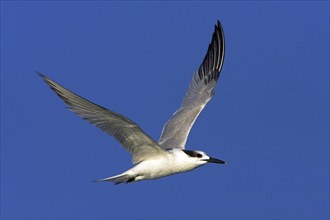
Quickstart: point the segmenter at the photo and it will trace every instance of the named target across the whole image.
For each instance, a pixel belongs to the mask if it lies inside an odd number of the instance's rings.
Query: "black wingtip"
[[[220,73],[222,66],[224,58],[224,51],[225,47],[224,42],[224,32],[221,24],[219,20],[217,20],[217,22],[214,27],[214,30],[211,41],[209,45],[208,49],[203,61],[198,70],[198,75],[200,80],[204,82],[204,84],[208,84],[211,80],[213,80],[217,81],[220,75]]]
[[[41,73],[37,71],[34,72],[37,73],[44,81],[48,83],[48,77]]]
[[[41,73],[37,71],[35,71],[43,80],[45,82],[49,85],[52,90],[54,90],[54,88],[51,83],[53,82],[48,78],[48,77]]]
[[[222,25],[218,19],[217,21],[217,27],[221,29],[222,29]]]
[[[215,28],[214,29],[215,32],[217,32],[220,26],[219,20],[218,19],[217,24],[214,25]]]
[[[46,76],[41,73],[37,71],[33,71],[36,73],[40,76],[40,77],[45,78],[45,77]]]

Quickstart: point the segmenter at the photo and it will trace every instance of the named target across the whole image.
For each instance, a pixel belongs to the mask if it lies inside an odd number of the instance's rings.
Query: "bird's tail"
[[[128,174],[123,173],[125,174],[122,174],[106,178],[93,181],[95,182],[112,181],[117,185],[118,184],[125,182],[127,183],[132,182],[135,180],[135,177],[132,176]]]

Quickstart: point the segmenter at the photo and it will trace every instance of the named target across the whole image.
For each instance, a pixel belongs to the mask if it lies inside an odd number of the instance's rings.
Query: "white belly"
[[[128,173],[137,175],[136,180],[136,181],[144,179],[156,179],[165,176],[171,175],[176,173],[189,171],[197,167],[196,164],[189,163],[188,161],[182,160],[182,158],[173,157],[169,156],[170,157],[164,157],[151,160],[144,161],[136,165],[136,166],[126,172]]]

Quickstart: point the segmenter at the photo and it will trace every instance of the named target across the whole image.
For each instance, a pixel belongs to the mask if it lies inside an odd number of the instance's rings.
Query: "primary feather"
[[[65,88],[42,74],[38,73],[56,94],[67,104],[69,109],[77,114],[92,124],[98,127],[110,135],[115,137],[127,151],[131,153],[133,163],[137,163],[143,161],[143,160],[152,158],[153,156],[157,157],[167,153],[150,137],[135,123],[126,117],[103,107],[99,105],[95,104]]]
[[[207,104],[214,94],[214,89],[219,78],[224,58],[225,46],[223,29],[219,21],[218,21],[205,57],[197,72],[193,76],[192,80],[180,107],[167,122],[163,128],[159,143],[164,149],[175,148],[179,148],[184,149],[190,131],[196,119],[205,106]]]

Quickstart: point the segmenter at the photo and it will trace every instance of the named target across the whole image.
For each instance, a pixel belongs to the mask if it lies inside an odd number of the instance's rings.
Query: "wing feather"
[[[172,148],[179,148],[184,149],[189,133],[196,119],[205,106],[207,104],[214,94],[214,90],[218,80],[224,59],[225,44],[224,43],[224,34],[223,29],[219,21],[218,21],[205,57],[197,72],[193,76],[192,80],[180,107],[167,122],[164,127],[159,141],[160,146],[165,149]]]
[[[68,109],[79,115],[81,117],[110,135],[115,137],[126,150],[132,154],[132,159],[133,163],[137,163],[149,158],[159,156],[166,153],[154,140],[150,137],[135,123],[126,117],[103,107],[99,105],[95,104],[65,88],[42,74],[38,73],[56,94],[68,105]]]

